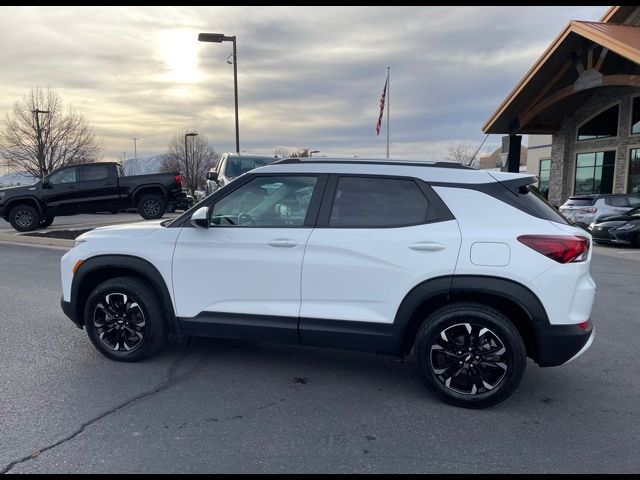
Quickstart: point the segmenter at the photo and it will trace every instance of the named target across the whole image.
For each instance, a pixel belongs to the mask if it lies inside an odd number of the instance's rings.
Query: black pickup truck
[[[122,209],[135,208],[144,219],[157,219],[163,216],[168,206],[183,202],[186,196],[182,191],[182,175],[178,172],[146,175],[124,176],[122,168],[118,163],[101,163],[70,165],[56,170],[33,185],[0,189],[0,216],[10,223],[14,229],[23,232],[49,226],[56,216],[64,216],[85,213],[110,212],[115,213]]]

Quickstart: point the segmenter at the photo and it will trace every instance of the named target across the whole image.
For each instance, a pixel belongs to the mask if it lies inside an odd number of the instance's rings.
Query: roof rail
[[[360,159],[338,158],[312,157],[297,158],[287,158],[275,161],[271,164],[315,163],[319,164],[323,163],[344,164],[359,164],[382,165],[394,165],[407,166],[430,167],[458,169],[469,169],[473,170],[472,168],[455,162],[437,161],[419,161],[401,160],[379,159]]]

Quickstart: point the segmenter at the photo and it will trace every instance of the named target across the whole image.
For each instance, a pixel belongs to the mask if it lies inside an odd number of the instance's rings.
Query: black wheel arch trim
[[[413,344],[413,338],[423,320],[422,318],[413,319],[419,308],[431,299],[444,298],[443,306],[454,301],[456,296],[460,294],[489,295],[502,298],[519,306],[526,314],[537,337],[539,337],[538,331],[550,326],[546,311],[537,296],[528,288],[522,284],[515,281],[499,277],[476,275],[449,275],[427,280],[415,286],[403,299],[397,311],[393,324],[396,328],[397,336],[397,343],[394,349],[405,354],[409,352]]]
[[[168,192],[162,184],[146,184],[135,188],[131,193],[131,197],[135,206],[139,202],[144,195],[161,194],[161,195],[165,201],[168,201]]]
[[[115,270],[120,272],[127,271],[148,281],[155,291],[165,313],[169,330],[173,334],[181,334],[180,327],[176,317],[171,295],[164,279],[160,272],[149,262],[139,257],[124,255],[99,255],[88,259],[82,263],[73,276],[70,297],[70,303],[76,306],[76,323],[81,324],[83,317],[83,312],[78,310],[84,308],[85,298],[79,298],[81,289],[85,279],[99,270],[106,273],[110,270]]]
[[[33,196],[22,196],[8,199],[6,204],[4,206],[6,209],[6,214],[9,215],[10,211],[16,206],[20,204],[27,204],[36,208],[41,216],[44,214],[43,208],[38,198]]]
[[[475,275],[455,275],[452,280],[451,289],[451,294],[460,293],[479,293],[490,294],[500,296],[509,300],[520,306],[529,316],[530,320],[535,324],[543,326],[549,326],[549,320],[545,309],[538,297],[528,288],[522,284],[513,280],[498,277]]]

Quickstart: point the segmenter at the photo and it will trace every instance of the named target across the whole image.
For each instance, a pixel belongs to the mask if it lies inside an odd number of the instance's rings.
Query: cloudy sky
[[[391,148],[393,156],[435,159],[443,155],[448,144],[461,140],[482,141],[481,125],[569,19],[598,20],[607,7],[11,7],[0,7],[0,119],[20,95],[33,86],[50,86],[59,92],[66,103],[85,115],[101,140],[105,160],[132,156],[132,137],[138,137],[138,155],[162,153],[174,134],[189,128],[208,136],[217,152],[234,150],[233,69],[226,62],[232,44],[199,43],[198,32],[218,32],[238,36],[238,56],[241,151],[272,153],[277,146],[307,147],[328,154],[353,155],[384,155],[385,135],[375,136],[375,126],[387,65],[391,66]],[[499,144],[499,137],[490,137],[489,144]]]

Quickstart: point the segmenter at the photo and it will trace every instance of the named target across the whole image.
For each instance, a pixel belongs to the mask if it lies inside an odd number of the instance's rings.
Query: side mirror
[[[191,217],[190,221],[193,226],[197,228],[204,229],[209,229],[209,212],[210,208],[205,206],[198,209],[194,213]]]
[[[216,181],[217,183],[218,177],[218,172],[214,171],[210,171],[206,173],[206,178],[207,180]]]
[[[45,189],[50,189],[51,187],[51,183],[50,185],[49,179],[45,178],[42,181],[42,188]]]

